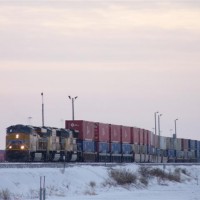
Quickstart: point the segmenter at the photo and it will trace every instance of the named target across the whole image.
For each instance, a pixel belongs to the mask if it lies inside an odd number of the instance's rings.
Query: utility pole
[[[72,120],[74,120],[74,101],[79,97],[77,96],[73,97],[69,96],[68,95],[69,98],[72,102]]]
[[[159,142],[159,149],[160,147],[160,138],[161,134],[159,133],[161,133],[160,126],[160,118],[162,115],[163,114],[159,114],[158,117],[158,128]]]
[[[43,96],[43,92],[41,93],[42,101],[42,125],[44,128],[44,103]]]
[[[159,112],[158,111],[154,113],[155,123],[155,138],[154,136],[155,140],[154,138],[155,148],[155,159],[157,163],[158,161],[158,152],[157,148],[158,148],[156,143],[157,139],[156,141],[157,129],[157,115]]]
[[[45,200],[46,196],[46,192],[45,183],[45,175],[44,177],[40,177],[40,194],[39,198],[41,198],[38,200]],[[42,178],[43,180],[43,185],[42,182]]]
[[[177,138],[177,130],[176,121],[179,119],[175,119],[175,138]]]

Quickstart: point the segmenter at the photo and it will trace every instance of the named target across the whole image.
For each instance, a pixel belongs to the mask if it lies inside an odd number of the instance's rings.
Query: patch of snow
[[[186,170],[187,173],[181,173],[181,183],[160,180],[157,178],[150,179],[148,186],[143,186],[141,184],[133,184],[129,186],[117,186],[105,184],[109,178],[108,173],[111,167],[99,166],[87,166],[75,165],[74,167],[58,168],[0,168],[0,175],[1,179],[0,184],[0,192],[7,189],[12,195],[12,199],[19,200],[24,200],[39,199],[40,181],[40,177],[45,177],[46,199],[51,200],[68,200],[66,199],[75,200],[118,200],[122,199],[129,200],[147,200],[151,199],[158,200],[200,200],[200,180],[199,182],[200,174],[200,166],[180,166],[176,167]],[[138,173],[138,164],[126,164],[128,165],[112,167],[115,169],[127,169],[136,173]],[[167,172],[173,172],[175,168],[174,166],[166,166],[165,169],[161,166],[157,166],[159,167]]]

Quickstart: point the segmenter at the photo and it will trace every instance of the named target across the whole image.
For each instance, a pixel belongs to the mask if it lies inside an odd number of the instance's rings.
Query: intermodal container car
[[[110,140],[109,124],[101,123],[97,123],[99,122],[95,123],[95,129],[94,127],[95,131],[95,140],[101,142],[109,142]]]
[[[94,127],[95,129],[95,124],[96,123],[87,121],[79,120],[67,120],[66,119],[65,124],[66,129],[71,129],[75,130],[79,132],[78,137],[78,139],[83,140],[95,140],[95,132]]]

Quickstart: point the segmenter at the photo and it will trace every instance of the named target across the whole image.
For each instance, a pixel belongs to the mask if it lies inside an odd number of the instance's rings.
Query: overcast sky
[[[49,126],[64,127],[64,120],[71,119],[71,103],[67,95],[79,96],[75,103],[75,119],[79,119],[141,127],[153,131],[154,125],[154,112],[158,111],[163,114],[161,118],[161,135],[171,136],[174,131],[174,121],[177,117],[177,137],[200,139],[200,7],[200,1],[164,1],[141,1],[137,0],[119,1],[110,0],[76,1],[58,0],[54,1],[30,0],[24,1],[10,0],[0,0],[0,112],[1,116],[0,125],[1,136],[0,149],[4,149],[6,127],[17,124],[29,124],[38,126],[42,125],[41,108],[41,92],[44,92],[45,116],[45,125]]]

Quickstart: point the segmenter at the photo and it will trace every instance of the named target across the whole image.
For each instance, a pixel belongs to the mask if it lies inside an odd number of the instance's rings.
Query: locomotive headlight
[[[16,134],[16,139],[18,139],[19,138],[19,134]]]
[[[20,150],[25,150],[23,149],[25,148],[23,144],[20,148],[22,149]]]
[[[9,149],[12,149],[12,146],[9,146]]]

